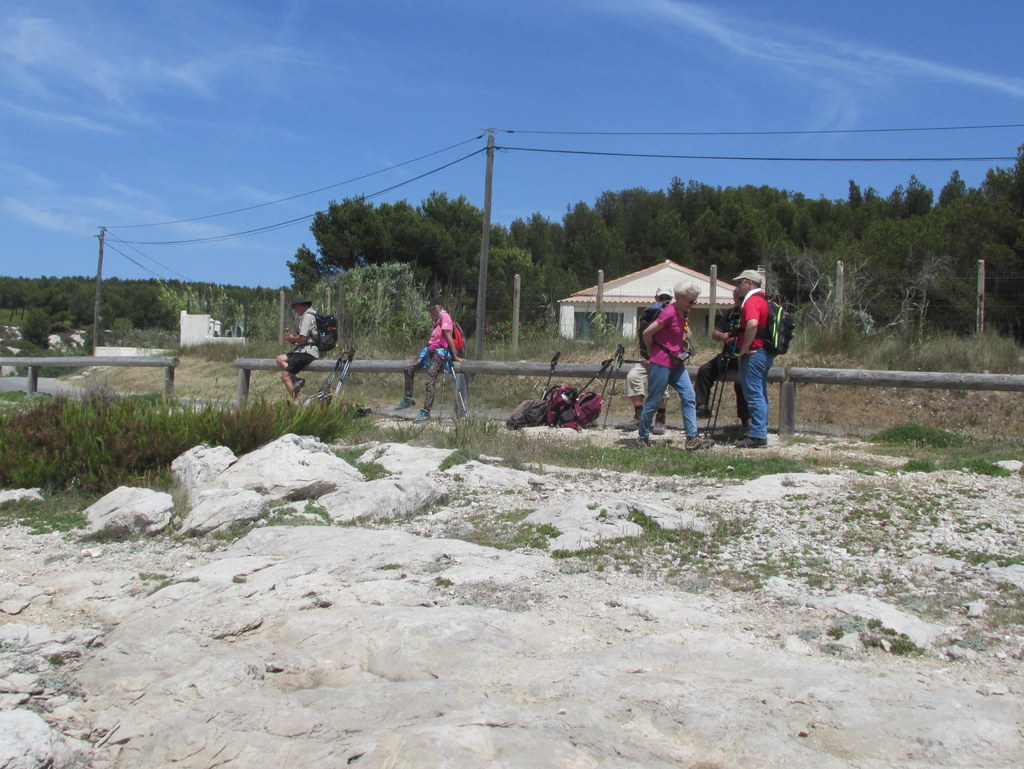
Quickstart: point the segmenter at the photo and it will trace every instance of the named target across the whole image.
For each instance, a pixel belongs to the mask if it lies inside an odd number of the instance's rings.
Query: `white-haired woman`
[[[653,417],[668,386],[672,387],[680,397],[684,427],[687,436],[685,448],[691,450],[710,448],[713,444],[710,440],[697,435],[695,393],[686,368],[687,351],[689,335],[687,315],[699,296],[699,289],[696,285],[679,282],[673,288],[675,303],[665,307],[659,316],[643,333],[643,340],[650,354],[648,370],[648,394],[641,414],[638,432],[638,446],[649,446]]]

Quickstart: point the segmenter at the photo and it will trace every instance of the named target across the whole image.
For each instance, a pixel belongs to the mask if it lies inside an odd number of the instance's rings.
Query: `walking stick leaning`
[[[355,353],[355,349],[351,348],[340,355],[334,367],[317,391],[306,397],[302,402],[304,407],[315,403],[329,404],[339,392],[345,381]]]

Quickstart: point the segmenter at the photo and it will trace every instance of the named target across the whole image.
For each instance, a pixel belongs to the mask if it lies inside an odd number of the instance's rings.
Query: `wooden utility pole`
[[[494,153],[494,131],[488,130],[487,154],[485,178],[485,189],[483,215],[483,226],[480,255],[478,289],[476,326],[475,333],[475,356],[477,360],[482,360],[484,356],[484,332],[486,313],[487,268],[488,263],[491,220],[491,203]]]
[[[101,226],[98,237],[99,243],[97,272],[96,279],[94,309],[93,344],[93,356],[97,355],[97,349],[100,343],[101,307],[102,277],[102,269],[104,250],[104,243],[106,228]]]
[[[718,300],[717,296],[718,280],[718,268],[716,263],[710,266],[709,299],[709,306],[707,324],[707,330],[709,337],[713,334],[717,309]]]

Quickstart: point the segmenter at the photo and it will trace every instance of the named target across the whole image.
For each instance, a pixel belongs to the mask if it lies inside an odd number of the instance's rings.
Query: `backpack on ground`
[[[787,354],[794,331],[795,323],[791,313],[787,311],[779,304],[768,299],[768,324],[763,330],[759,329],[759,336],[763,341],[765,351],[772,355]]]
[[[521,402],[514,410],[506,422],[506,428],[513,430],[517,430],[527,427],[536,427],[544,424],[548,402],[542,399],[528,399]]]
[[[596,421],[600,416],[603,404],[603,399],[597,392],[588,391],[578,394],[572,408],[572,414],[570,419],[563,422],[562,426],[579,431]]]
[[[550,389],[545,395],[546,410],[543,424],[554,427],[559,427],[574,418],[573,409],[578,393],[578,389],[567,385],[559,385]]]
[[[316,338],[315,342],[320,353],[325,353],[335,348],[338,340],[338,322],[334,315],[325,312],[317,311],[313,314],[315,318]]]

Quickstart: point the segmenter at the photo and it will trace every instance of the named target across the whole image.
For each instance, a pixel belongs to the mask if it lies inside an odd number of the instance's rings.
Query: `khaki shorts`
[[[637,362],[628,372],[626,378],[626,395],[631,398],[638,396],[646,399],[648,378],[646,367]]]

